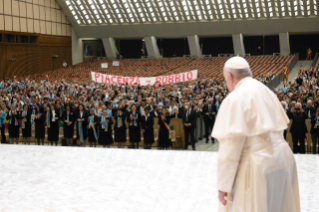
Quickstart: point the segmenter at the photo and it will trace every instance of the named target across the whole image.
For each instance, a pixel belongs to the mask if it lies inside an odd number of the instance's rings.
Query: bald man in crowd
[[[248,62],[244,58],[238,57],[233,57],[226,62],[223,71],[223,73],[228,89],[231,93],[224,99],[218,112],[213,131],[212,136],[220,142],[218,161],[218,195],[220,203],[219,211],[236,212],[300,212],[299,190],[296,163],[292,151],[283,137],[283,132],[288,126],[289,120],[278,99],[274,93],[267,87],[253,78]]]

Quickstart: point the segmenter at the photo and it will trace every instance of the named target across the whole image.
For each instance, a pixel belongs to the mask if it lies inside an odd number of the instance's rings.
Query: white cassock
[[[298,181],[296,165],[292,151],[283,137],[283,130],[287,128],[289,121],[279,101],[273,92],[263,84],[255,80],[250,77],[246,77],[237,84],[233,92],[228,95],[223,101],[219,110],[212,134],[212,137],[217,138],[220,143],[219,149],[218,166],[218,190],[228,193],[228,202],[225,207],[219,202],[219,212],[300,212],[300,207]]]

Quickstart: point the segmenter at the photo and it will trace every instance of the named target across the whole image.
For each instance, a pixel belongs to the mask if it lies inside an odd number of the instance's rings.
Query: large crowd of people
[[[154,118],[158,118],[159,132],[158,144],[160,149],[166,149],[172,146],[171,138],[170,119],[179,118],[183,120],[185,135],[185,150],[190,144],[195,151],[195,142],[194,133],[196,126],[196,118],[203,115],[206,143],[216,141],[210,136],[220,104],[228,93],[223,77],[217,77],[210,80],[204,79],[181,83],[151,86],[128,85],[100,84],[92,82],[82,83],[76,83],[71,80],[52,81],[47,77],[41,80],[21,79],[7,79],[0,82],[1,92],[0,104],[2,112],[0,118],[2,142],[19,143],[19,138],[22,134],[24,144],[30,144],[30,137],[34,135],[38,145],[44,144],[44,139],[47,133],[47,140],[53,145],[57,145],[59,140],[60,127],[63,127],[63,136],[66,145],[73,145],[84,146],[87,140],[92,147],[98,144],[108,147],[116,141],[119,148],[124,148],[127,139],[126,132],[128,125],[130,148],[140,148],[141,134],[143,132],[144,148],[149,150],[154,142]],[[274,93],[278,96],[289,118],[294,120],[291,129],[295,152],[305,153],[304,142],[306,131],[305,120],[309,120],[312,124],[311,133],[315,147],[319,136],[319,108],[319,96],[317,96],[319,89],[319,71],[301,69],[299,76],[294,82],[285,82],[284,88],[280,89],[273,88]],[[270,72],[267,76],[258,75],[256,79],[266,84],[276,77]],[[31,127],[35,127],[35,135],[31,131]],[[6,131],[9,135],[9,141],[6,141]],[[77,144],[73,143],[76,136]],[[313,153],[316,153],[316,148],[313,148]],[[299,140],[300,146],[297,145]]]

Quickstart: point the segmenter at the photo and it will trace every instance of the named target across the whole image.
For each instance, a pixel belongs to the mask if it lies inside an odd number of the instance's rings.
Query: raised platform
[[[13,212],[23,211],[28,212],[48,211],[53,212],[70,212],[74,211],[89,212],[109,211],[116,212],[211,212],[217,211],[217,199],[216,178],[217,152],[187,151],[137,150],[92,148],[30,146],[0,145],[0,211]],[[298,166],[302,212],[319,212],[319,156],[309,155],[295,155]]]

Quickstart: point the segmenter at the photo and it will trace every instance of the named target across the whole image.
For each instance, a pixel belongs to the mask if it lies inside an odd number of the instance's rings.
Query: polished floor
[[[169,151],[118,149],[37,146],[9,145],[0,145],[0,212],[9,212],[89,212],[109,211],[114,212],[212,212],[217,210],[216,169],[218,153],[210,151]],[[299,177],[302,212],[319,212],[319,156],[309,155],[296,155]]]

